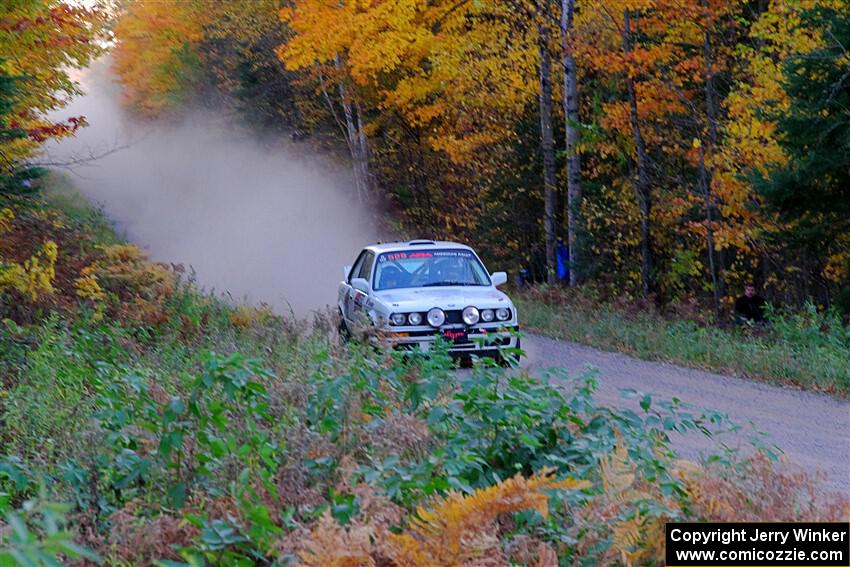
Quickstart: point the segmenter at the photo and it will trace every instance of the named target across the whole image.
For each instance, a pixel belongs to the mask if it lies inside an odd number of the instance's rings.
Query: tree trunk
[[[652,203],[652,199],[648,167],[648,158],[639,120],[635,84],[630,74],[627,78],[627,85],[630,119],[636,150],[636,160],[637,178],[635,182],[635,191],[641,215],[641,278],[642,292],[644,297],[648,296],[653,290],[652,271],[653,257],[652,259],[650,218]],[[624,10],[622,37],[624,53],[628,55],[631,51],[631,23],[629,9]]]
[[[371,190],[370,154],[368,139],[364,131],[362,109],[358,101],[355,105],[356,115],[357,143],[359,166],[360,173],[364,190],[364,200],[368,200]]]
[[[362,126],[359,114],[348,98],[344,85],[340,84],[339,89],[346,129],[346,140],[352,160],[353,169],[358,198],[361,203],[365,202],[369,192],[368,177],[368,158],[365,137],[362,133]]]
[[[570,258],[569,284],[574,287],[580,282],[581,262],[578,240],[581,206],[581,165],[578,151],[579,129],[579,108],[577,86],[577,68],[573,53],[570,35],[573,27],[573,18],[576,0],[562,0],[560,26],[561,30],[562,58],[564,77],[563,102],[565,121],[565,140],[567,159],[567,196],[568,242]]]
[[[722,314],[721,301],[725,292],[723,277],[717,254],[715,249],[713,220],[714,210],[714,201],[711,190],[712,182],[712,171],[706,166],[704,149],[701,144],[699,150],[700,176],[705,205],[708,255],[712,281],[714,306],[716,322],[720,323]],[[703,36],[703,50],[704,62],[706,109],[710,146],[710,151],[715,151],[718,141],[718,126],[716,100],[714,81],[713,61],[710,32],[706,29]],[[707,10],[706,0],[701,0],[701,5]]]
[[[721,318],[721,294],[718,270],[716,264],[716,259],[714,242],[712,202],[711,203],[710,176],[705,161],[704,147],[701,143],[698,150],[699,156],[700,184],[704,199],[706,215],[707,244],[709,260],[709,265],[712,282],[714,306],[716,321],[719,322]]]
[[[345,122],[345,133],[347,145],[351,156],[356,188],[359,202],[363,203],[368,199],[370,187],[369,172],[369,157],[368,144],[363,127],[359,104],[353,106],[344,83],[340,82],[338,86],[339,94]],[[338,55],[335,59],[335,65],[338,70],[342,67]]]
[[[544,222],[547,274],[547,283],[552,284],[556,283],[556,245],[555,236],[556,178],[555,154],[553,133],[552,110],[551,57],[549,49],[549,29],[547,23],[546,0],[538,0],[538,35],[540,62],[539,67],[540,92],[539,107],[541,133],[540,146],[543,157],[544,203]]]

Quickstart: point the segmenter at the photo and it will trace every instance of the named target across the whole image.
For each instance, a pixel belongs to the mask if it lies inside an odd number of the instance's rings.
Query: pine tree
[[[808,53],[793,55],[786,60],[784,67],[784,89],[790,101],[787,110],[775,116],[780,144],[789,158],[786,164],[764,176],[756,175],[755,186],[768,208],[774,211],[784,223],[782,234],[787,243],[820,262],[839,254],[847,262],[850,230],[850,11],[820,6],[805,13],[800,24],[820,31],[823,43],[821,47]]]

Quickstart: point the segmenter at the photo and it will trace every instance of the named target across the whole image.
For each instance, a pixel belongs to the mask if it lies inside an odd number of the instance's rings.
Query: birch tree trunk
[[[553,132],[552,109],[551,56],[549,49],[550,34],[547,24],[547,0],[538,0],[538,36],[540,61],[539,68],[540,93],[539,102],[540,125],[541,129],[540,146],[543,158],[544,202],[544,221],[547,279],[547,283],[552,284],[556,283],[556,254],[555,225],[556,192],[557,188],[555,154]]]
[[[344,119],[346,141],[351,157],[359,203],[363,203],[368,200],[370,192],[369,156],[368,141],[363,128],[362,111],[358,103],[352,105],[351,98],[345,85],[340,81],[338,88]],[[341,63],[338,56],[334,59],[336,68],[341,69]]]
[[[365,133],[363,122],[363,111],[358,101],[355,105],[356,116],[358,163],[358,168],[360,172],[361,181],[364,191],[364,201],[369,199],[372,185],[371,181],[370,162],[371,157],[368,143],[368,139]]]
[[[652,269],[653,261],[651,245],[651,231],[650,218],[652,202],[648,157],[645,146],[638,114],[638,109],[634,79],[629,75],[627,79],[627,85],[630,119],[636,150],[636,161],[637,177],[635,181],[635,191],[641,215],[641,278],[642,292],[644,297],[648,296],[653,290]],[[628,54],[632,52],[631,39],[631,21],[629,9],[624,10],[622,36],[624,54]]]
[[[560,25],[562,49],[562,61],[564,76],[563,102],[565,121],[565,142],[567,158],[567,202],[568,240],[570,259],[569,284],[574,287],[579,283],[582,268],[578,240],[581,205],[581,164],[578,152],[579,130],[579,108],[577,86],[577,68],[572,49],[571,36],[575,6],[575,0],[562,0]]]

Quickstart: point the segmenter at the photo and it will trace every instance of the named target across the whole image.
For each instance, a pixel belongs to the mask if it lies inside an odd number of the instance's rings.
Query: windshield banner
[[[473,258],[472,252],[467,250],[429,250],[427,251],[395,252],[382,254],[379,258],[379,262],[413,259],[442,258],[447,257]]]

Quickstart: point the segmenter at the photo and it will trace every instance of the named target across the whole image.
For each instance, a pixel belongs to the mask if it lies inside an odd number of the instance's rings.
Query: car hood
[[[493,287],[426,287],[424,288],[414,288],[380,291],[375,294],[376,298],[394,308],[417,310],[426,310],[436,306],[442,309],[462,309],[467,306],[472,305],[485,308],[507,307],[512,305],[508,296]]]

